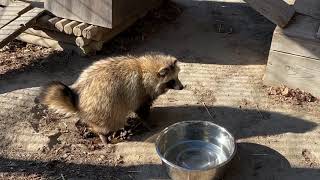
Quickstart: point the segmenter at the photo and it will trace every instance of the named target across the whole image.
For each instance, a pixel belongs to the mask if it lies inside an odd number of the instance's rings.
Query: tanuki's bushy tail
[[[57,81],[53,81],[45,86],[41,89],[40,97],[39,99],[42,104],[46,105],[50,108],[57,111],[58,113],[62,113],[67,114],[76,113],[78,110],[78,95],[76,92],[66,85],[62,83]]]

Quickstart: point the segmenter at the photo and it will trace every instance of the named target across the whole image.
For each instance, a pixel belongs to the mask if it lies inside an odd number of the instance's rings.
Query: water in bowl
[[[227,156],[225,152],[218,146],[214,144],[207,142],[196,140],[193,140],[189,141],[185,141],[177,144],[171,147],[166,151],[164,155],[165,159],[166,159],[172,163],[181,167],[192,170],[199,170],[207,168],[209,166],[217,165],[227,160]]]

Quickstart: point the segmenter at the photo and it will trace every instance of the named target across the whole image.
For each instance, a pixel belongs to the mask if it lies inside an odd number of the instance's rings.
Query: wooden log
[[[56,23],[57,23],[63,19],[61,18],[57,17],[53,17],[51,18],[47,21],[55,27]]]
[[[0,0],[0,5],[3,6],[8,6],[11,2],[12,4],[12,0]]]
[[[54,31],[47,30],[43,30],[31,28],[29,28],[23,33],[25,33],[29,34],[46,38],[56,40],[60,42],[70,43],[71,44],[75,44],[76,42],[76,38],[75,36],[67,35],[66,34]]]
[[[71,22],[65,25],[64,27],[64,31],[65,33],[70,35],[73,34],[73,28],[81,23],[76,21],[71,21]]]
[[[68,19],[61,19],[60,21],[56,22],[55,27],[61,32],[65,31],[64,30],[64,26],[72,21]]]
[[[78,37],[77,36],[76,41],[77,46],[81,47],[85,46],[91,42],[92,41],[83,37]]]
[[[21,41],[26,42],[28,43],[37,45],[49,48],[52,48],[56,50],[62,50],[66,49],[62,46],[67,43],[60,42],[56,40],[51,39],[38,36],[25,33],[21,33],[16,39],[20,40]],[[72,46],[71,44],[67,44],[67,46]]]
[[[34,23],[36,18],[44,12],[45,10],[41,8],[34,8],[32,9],[19,17],[4,27],[0,29],[0,48],[4,46],[9,42],[12,40],[22,32],[25,30]]]
[[[293,6],[291,6],[282,0],[243,0],[246,2],[254,9],[272,22],[281,27],[285,27],[286,26],[293,16],[295,12],[295,10]]]
[[[56,40],[46,38],[25,33],[21,33],[16,39],[20,40],[21,41],[45,47],[52,48],[56,50],[63,51],[71,52],[72,51],[82,56],[84,56],[95,53],[95,51],[92,47],[88,46],[85,46],[80,48],[74,44],[64,43],[65,42],[60,42]]]
[[[84,29],[82,33],[83,37],[87,38],[88,39],[93,39],[93,37],[100,38],[101,38],[104,28],[99,27],[94,25],[90,25],[90,26]]]
[[[304,14],[312,17],[318,19],[320,19],[320,1],[318,0],[296,0],[294,4],[294,7],[298,13]]]
[[[281,52],[274,51],[270,51],[269,56],[268,62],[265,75],[263,79],[264,83],[268,85],[274,85],[278,86],[281,85],[285,85],[291,88],[300,88],[300,89],[311,93],[316,96],[320,97],[320,59],[314,59],[295,55]]]
[[[76,36],[82,36],[82,34],[83,30],[89,26],[90,25],[86,23],[82,23],[78,25],[73,28],[73,34]]]
[[[98,51],[100,51],[103,47],[104,42],[102,41],[92,41],[86,46],[91,46],[93,50]]]

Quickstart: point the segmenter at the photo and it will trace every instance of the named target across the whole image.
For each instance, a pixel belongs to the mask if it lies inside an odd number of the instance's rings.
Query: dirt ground
[[[269,92],[269,87],[263,86],[262,81],[273,31],[275,26],[244,3],[236,0],[215,1],[173,0],[182,8],[167,7],[148,16],[105,46],[104,51],[93,57],[86,58],[42,48],[23,45],[16,47],[9,53],[10,48],[0,52],[0,162],[0,179],[112,179],[169,179],[155,151],[154,142],[158,132],[171,123],[186,120],[205,120],[214,122],[225,127],[233,133],[237,140],[238,152],[225,175],[224,180],[242,179],[283,180],[311,180],[320,179],[320,110],[318,101],[314,102],[293,103]],[[157,51],[176,56],[182,62],[180,79],[187,87],[181,91],[170,91],[158,99],[154,105],[150,118],[155,127],[150,131],[134,135],[132,139],[102,148],[98,138],[83,138],[76,127],[77,117],[64,118],[42,109],[35,101],[40,86],[52,80],[59,80],[70,85],[75,80],[81,71],[94,61],[113,55],[142,54],[151,51]],[[167,17],[163,16],[163,11],[172,15]]]

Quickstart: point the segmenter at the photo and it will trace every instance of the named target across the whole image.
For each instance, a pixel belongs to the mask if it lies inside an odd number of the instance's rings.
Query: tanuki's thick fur
[[[115,131],[122,127],[126,124],[126,118],[129,112],[136,112],[142,118],[146,118],[152,103],[158,96],[164,93],[169,89],[182,89],[183,87],[178,77],[179,69],[177,65],[177,61],[174,57],[160,54],[151,54],[137,57],[131,56],[125,56],[109,58],[102,60],[96,62],[83,71],[78,79],[73,85],[69,87],[59,82],[52,82],[43,88],[40,97],[40,102],[57,111],[68,114],[75,113],[79,115],[82,120],[98,134],[104,143],[106,143],[105,135],[112,131]]]

